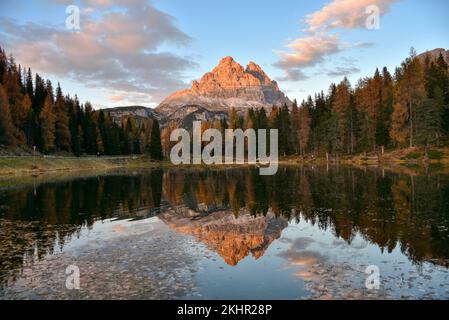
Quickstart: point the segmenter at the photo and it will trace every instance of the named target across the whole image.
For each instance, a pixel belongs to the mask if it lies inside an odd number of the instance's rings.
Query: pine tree
[[[29,67],[26,76],[25,82],[26,92],[30,98],[32,100],[34,96],[33,82],[32,77],[32,73],[30,68]]]
[[[293,150],[292,150],[295,154],[299,154],[300,152],[300,144],[298,140],[299,134],[299,110],[297,100],[295,99],[292,106],[291,111],[291,137],[290,139],[292,147],[293,145]]]
[[[98,134],[95,122],[93,118],[94,111],[92,106],[90,102],[86,102],[84,106],[84,112],[80,112],[81,118],[81,124],[83,137],[82,142],[83,140],[83,148],[86,153],[92,155],[96,155],[98,151],[97,140],[97,134]]]
[[[428,98],[435,99],[437,94],[439,96],[438,98],[440,110],[442,117],[442,124],[445,134],[449,136],[449,76],[448,65],[445,61],[442,55],[440,54],[437,60],[430,62],[428,69],[426,71],[426,89]]]
[[[159,123],[157,119],[154,119],[153,122],[151,134],[150,153],[151,158],[157,160],[162,160],[163,158],[161,141],[161,137]]]
[[[291,150],[290,138],[291,136],[291,127],[289,111],[288,106],[285,104],[280,110],[276,120],[277,126],[279,130],[279,153],[284,156],[289,154]]]
[[[440,107],[444,102],[443,98],[442,93],[435,92],[435,98],[433,99],[425,98],[422,104],[418,105],[415,111],[416,115],[416,133],[415,138],[417,142],[427,148],[429,144],[434,144],[438,143],[443,133],[443,108]]]
[[[69,118],[64,97],[60,86],[58,82],[58,86],[56,91],[55,112],[55,117],[56,121],[55,128],[55,139],[56,149],[69,152],[71,151],[71,135],[69,125]]]
[[[36,114],[39,114],[42,109],[43,108],[46,96],[46,92],[45,83],[43,79],[37,74],[35,76],[35,86],[33,99],[32,103],[32,107]]]
[[[393,80],[390,73],[386,67],[384,67],[382,73],[381,103],[379,110],[377,119],[376,132],[376,144],[384,147],[390,144],[391,117],[393,110]]]
[[[5,52],[0,46],[0,84],[4,85],[7,74],[8,65],[7,61],[7,57]]]

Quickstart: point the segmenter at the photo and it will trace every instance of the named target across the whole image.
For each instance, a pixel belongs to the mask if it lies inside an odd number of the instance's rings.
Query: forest
[[[372,76],[361,79],[353,87],[346,77],[339,84],[331,84],[327,92],[320,92],[299,103],[295,100],[292,106],[273,107],[269,109],[250,109],[244,113],[231,109],[227,120],[219,119],[203,122],[202,129],[215,128],[223,131],[227,129],[279,129],[279,155],[285,156],[294,155],[301,157],[331,155],[335,157],[365,153],[376,153],[403,148],[420,147],[427,151],[430,147],[444,147],[449,145],[449,68],[442,55],[434,60],[416,54],[413,47],[409,56],[392,74],[385,66],[381,71],[377,68]],[[12,55],[7,56],[4,50],[0,48],[0,147],[5,148],[18,147],[29,151],[35,148],[43,154],[104,155],[122,155],[147,154],[158,160],[168,156],[170,148],[177,142],[170,142],[170,132],[176,128],[176,123],[168,123],[162,128],[156,119],[147,119],[138,124],[133,116],[123,117],[119,124],[112,121],[109,114],[101,110],[95,110],[89,102],[81,103],[76,96],[64,95],[59,83],[55,90],[51,82],[16,63]]]
[[[158,121],[149,119],[138,125],[133,117],[123,117],[120,124],[113,122],[108,113],[101,110],[96,111],[89,102],[81,104],[76,95],[72,97],[64,94],[59,84],[55,90],[50,80],[46,80],[38,74],[33,75],[31,69],[23,70],[21,65],[17,65],[12,54],[8,57],[0,47],[0,145],[9,148],[20,147],[27,151],[35,148],[40,152],[45,154],[54,153],[79,155],[116,155],[149,154],[153,159],[162,160],[160,129]]]
[[[243,116],[235,110],[230,111],[229,122],[215,121],[203,124],[205,129],[212,127],[222,130],[228,128],[279,129],[279,155],[320,156],[331,155],[337,158],[342,155],[369,154],[378,154],[388,150],[418,147],[422,148],[427,152],[430,147],[444,147],[449,145],[449,74],[448,65],[441,54],[435,61],[427,57],[418,56],[412,47],[409,57],[392,74],[385,66],[381,71],[377,68],[372,77],[363,78],[353,87],[346,77],[339,84],[331,84],[327,93],[320,92],[299,103],[294,100],[293,107],[273,107],[269,113],[262,108],[257,110],[251,109]]]

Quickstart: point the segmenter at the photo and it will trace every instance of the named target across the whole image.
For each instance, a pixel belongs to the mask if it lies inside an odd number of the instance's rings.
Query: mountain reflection
[[[63,248],[70,239],[77,236],[83,227],[90,229],[95,221],[111,218],[122,219],[141,219],[156,215],[176,232],[192,235],[220,255],[228,265],[233,266],[250,254],[256,259],[262,256],[273,241],[281,236],[282,231],[289,223],[302,219],[325,230],[331,230],[336,237],[350,243],[357,234],[384,251],[390,252],[399,245],[403,253],[414,263],[429,262],[447,266],[449,255],[449,176],[441,174],[425,176],[384,172],[379,169],[331,168],[281,167],[276,176],[261,177],[256,169],[202,170],[191,169],[171,170],[158,170],[130,175],[113,175],[73,180],[66,182],[41,184],[35,188],[6,189],[0,190],[0,242],[2,249],[0,264],[0,281],[4,281],[11,270],[19,269],[28,258],[38,258]]]

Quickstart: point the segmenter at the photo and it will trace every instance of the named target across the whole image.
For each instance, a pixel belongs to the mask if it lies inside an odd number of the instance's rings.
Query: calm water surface
[[[417,298],[449,299],[449,176],[442,174],[395,173],[379,169],[290,167],[280,169],[274,177],[260,177],[256,169],[204,170],[187,169],[128,173],[62,180],[57,182],[36,181],[19,185],[3,184],[0,189],[0,299],[94,299],[99,298],[144,299],[380,299],[388,298],[403,299]],[[80,290],[66,289],[66,267],[76,265],[80,271]],[[380,288],[374,291],[366,288],[367,266],[378,266],[380,273]]]

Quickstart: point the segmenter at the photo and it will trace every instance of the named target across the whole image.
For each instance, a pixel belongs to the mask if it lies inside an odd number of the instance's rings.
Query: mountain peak
[[[233,59],[230,55],[220,60],[219,64],[210,72],[205,73],[199,81],[196,80],[192,82],[191,89],[176,92],[164,100],[158,108],[162,112],[166,111],[172,113],[175,109],[188,105],[197,105],[209,109],[217,109],[218,105],[220,110],[225,111],[233,107],[237,109],[246,109],[250,107],[270,107],[273,105],[291,104],[291,102],[278,87],[277,83],[271,80],[259,65],[251,61],[245,68]]]
[[[246,72],[252,75],[260,80],[262,84],[267,85],[271,85],[269,84],[274,83],[263,70],[259,65],[252,61],[250,61],[247,66],[246,68]]]
[[[231,56],[227,56],[223,58],[222,58],[219,63],[219,65],[224,64],[234,63],[235,61],[233,57]]]

